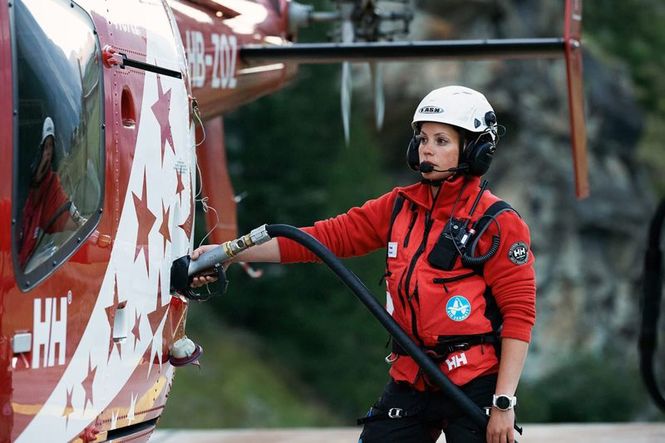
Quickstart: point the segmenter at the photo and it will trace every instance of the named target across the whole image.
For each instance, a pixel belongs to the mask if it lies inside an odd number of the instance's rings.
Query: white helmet
[[[486,132],[491,134],[493,140],[496,140],[496,117],[493,109],[483,94],[469,88],[461,86],[446,86],[432,91],[424,97],[418,106],[413,117],[412,126],[414,130],[418,130],[419,123],[426,122],[439,122],[462,128],[471,132],[481,133]]]
[[[55,140],[54,124],[51,118],[50,117],[46,117],[43,123],[42,135],[40,143],[40,146],[42,146],[48,136],[52,136]]]

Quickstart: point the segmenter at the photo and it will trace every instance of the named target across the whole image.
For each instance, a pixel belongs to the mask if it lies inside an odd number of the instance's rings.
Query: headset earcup
[[[418,149],[420,142],[419,138],[414,135],[411,139],[408,145],[406,155],[406,160],[409,168],[415,171],[419,171],[419,156]]]
[[[492,142],[479,142],[470,148],[466,160],[469,167],[468,172],[470,175],[481,176],[487,172],[491,164],[495,150],[495,144]]]

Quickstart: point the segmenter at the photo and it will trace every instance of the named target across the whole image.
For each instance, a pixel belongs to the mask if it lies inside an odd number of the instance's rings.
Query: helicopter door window
[[[104,154],[103,112],[104,100],[100,50],[93,23],[86,12],[70,1],[53,0],[46,9],[42,0],[16,0],[12,7],[12,40],[14,59],[14,107],[17,111],[14,122],[13,227],[13,256],[17,279],[22,290],[28,290],[46,277],[69,257],[92,231],[100,217],[103,196]]]

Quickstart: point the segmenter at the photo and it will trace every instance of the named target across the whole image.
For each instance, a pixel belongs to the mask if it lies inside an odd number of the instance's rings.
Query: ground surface
[[[253,429],[231,430],[186,430],[164,429],[156,431],[150,439],[150,443],[175,443],[179,442],[204,443],[307,443],[311,442],[322,443],[356,443],[359,433],[359,428],[327,428],[307,429],[267,429],[259,430]],[[526,424],[524,436],[519,439],[520,443],[644,443],[652,443],[665,442],[665,423],[643,423],[603,424],[568,424],[548,425]],[[445,443],[443,436],[438,443]]]

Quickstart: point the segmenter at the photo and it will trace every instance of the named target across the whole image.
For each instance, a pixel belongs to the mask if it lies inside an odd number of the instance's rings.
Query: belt
[[[488,333],[468,335],[450,336],[439,336],[437,345],[421,347],[424,352],[436,361],[445,360],[451,353],[468,350],[470,347],[481,344],[490,344],[495,345],[499,343],[500,339],[497,332],[488,332]],[[403,356],[409,354],[394,340],[392,340],[392,352],[397,355]]]

